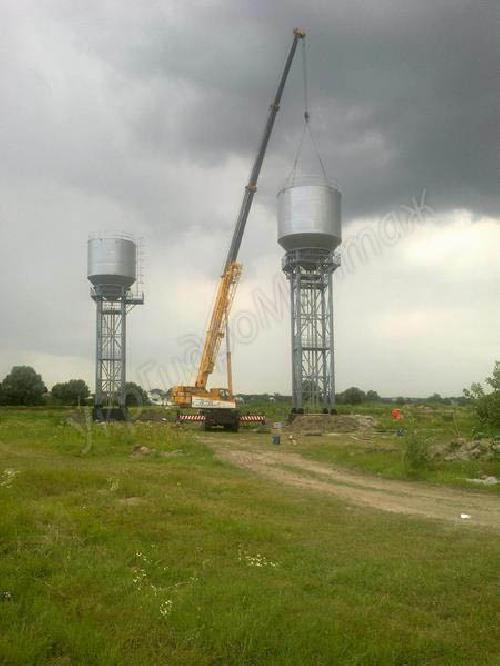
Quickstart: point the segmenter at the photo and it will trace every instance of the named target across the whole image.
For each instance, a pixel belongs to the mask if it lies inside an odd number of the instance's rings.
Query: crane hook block
[[[303,29],[299,28],[294,28],[293,33],[296,37],[300,39],[305,38],[306,33],[305,32]]]

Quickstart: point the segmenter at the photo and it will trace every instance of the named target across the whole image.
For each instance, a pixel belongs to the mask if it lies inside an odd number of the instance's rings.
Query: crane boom
[[[236,262],[232,262],[224,273],[219,282],[209,328],[208,328],[195,386],[198,388],[205,388],[208,377],[214,370],[215,362],[220,345],[223,338],[228,313],[232,303],[237,283],[241,274],[242,266]]]
[[[231,244],[225,261],[224,271],[228,268],[230,264],[236,260],[240,248],[247,219],[252,206],[253,198],[257,188],[257,182],[261,169],[268,143],[271,135],[285,85],[295,53],[298,41],[305,37],[305,32],[299,28],[295,28],[293,32],[294,37],[274,99],[270,107],[269,112],[264,131],[261,141],[251,173],[249,182],[245,187],[243,198],[239,214],[237,218],[236,224]]]
[[[293,32],[293,41],[287,57],[275,96],[271,105],[260,144],[252,169],[249,181],[245,187],[242,201],[224,266],[217,290],[211,317],[205,340],[196,380],[194,387],[174,387],[172,397],[178,406],[190,406],[192,396],[199,394],[209,395],[213,398],[228,397],[228,391],[223,389],[213,389],[210,393],[206,388],[208,376],[213,372],[218,351],[228,325],[228,317],[236,288],[243,267],[236,260],[241,244],[247,220],[257,187],[257,183],[286,82],[299,40],[305,38],[305,32],[296,27]],[[227,364],[229,397],[232,397],[232,384],[230,351],[228,346]]]

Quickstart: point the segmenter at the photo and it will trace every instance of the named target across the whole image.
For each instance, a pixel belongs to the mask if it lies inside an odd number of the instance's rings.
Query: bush
[[[126,405],[138,407],[147,406],[151,405],[151,401],[149,400],[148,395],[145,389],[133,382],[126,382]]]
[[[60,404],[67,405],[77,405],[84,404],[90,393],[89,389],[84,380],[80,379],[74,379],[67,382],[55,384],[51,390],[51,394]]]
[[[486,378],[486,383],[492,389],[488,394],[480,383],[473,383],[470,389],[464,389],[464,395],[471,401],[480,420],[483,426],[487,426],[500,427],[500,362],[496,361],[491,377]]]
[[[341,400],[339,401],[341,404],[352,405],[359,405],[364,401],[366,396],[364,391],[356,387],[350,387],[341,393]]]
[[[403,456],[403,463],[406,475],[410,477],[415,477],[419,476],[420,472],[427,467],[429,460],[429,453],[427,441],[420,435],[417,430],[413,429],[406,437],[406,444]]]

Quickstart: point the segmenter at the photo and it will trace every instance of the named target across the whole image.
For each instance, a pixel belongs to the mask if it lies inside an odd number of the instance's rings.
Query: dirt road
[[[312,491],[335,495],[349,503],[380,510],[408,514],[465,525],[481,526],[500,531],[500,501],[497,496],[434,486],[422,483],[389,480],[367,475],[309,460],[284,448],[273,450],[243,446],[239,440],[234,439],[221,441],[210,437],[202,437],[203,441],[211,447],[219,458],[271,480]],[[462,518],[460,514],[465,514],[471,518]]]

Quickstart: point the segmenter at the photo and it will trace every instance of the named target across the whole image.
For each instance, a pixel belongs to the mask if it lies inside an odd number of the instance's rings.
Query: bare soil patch
[[[350,503],[379,510],[413,515],[468,526],[473,525],[500,530],[500,503],[497,497],[418,483],[385,479],[357,473],[325,464],[308,460],[296,453],[283,450],[250,450],[236,447],[238,440],[226,441],[222,444],[211,438],[203,438],[221,459],[271,480],[312,491],[334,495]],[[462,518],[463,513],[469,518]]]
[[[131,496],[131,497],[122,498],[118,500],[118,504],[125,506],[137,506],[142,504],[145,502],[144,498],[140,497]]]

